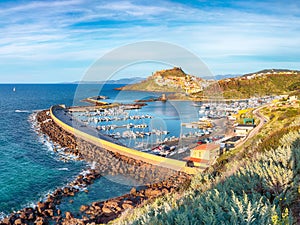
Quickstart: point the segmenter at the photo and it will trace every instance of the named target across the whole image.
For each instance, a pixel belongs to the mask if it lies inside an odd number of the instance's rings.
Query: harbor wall
[[[88,142],[112,152],[145,162],[154,165],[167,168],[178,171],[184,172],[188,174],[194,174],[199,172],[199,169],[186,166],[186,162],[174,159],[167,158],[147,153],[143,152],[123,146],[104,140],[81,131],[70,126],[55,116],[55,109],[62,108],[59,106],[52,106],[50,109],[50,115],[54,122],[63,129]]]

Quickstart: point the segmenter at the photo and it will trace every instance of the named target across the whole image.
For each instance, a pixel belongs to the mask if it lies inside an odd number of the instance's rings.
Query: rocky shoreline
[[[36,118],[38,122],[40,132],[48,136],[49,139],[60,146],[65,155],[69,155],[78,160],[84,160],[95,165],[93,169],[88,169],[86,173],[78,175],[75,180],[65,186],[66,187],[56,189],[53,193],[49,194],[45,200],[37,203],[35,207],[28,207],[12,214],[1,221],[0,224],[10,225],[11,224],[36,224],[40,225],[52,223],[65,225],[74,224],[93,224],[106,223],[116,218],[125,211],[136,207],[144,202],[169,193],[180,190],[188,185],[190,181],[190,176],[184,173],[149,164],[144,162],[113,153],[82,140],[67,132],[55,124],[49,115],[49,111],[42,111],[37,114]],[[71,212],[67,212],[63,215],[59,208],[62,198],[66,198],[74,195],[88,186],[101,176],[112,175],[121,175],[134,180],[140,185],[136,188],[132,188],[129,194],[104,201],[94,202],[90,205],[82,205],[80,208],[81,213],[80,218],[76,218]],[[88,193],[88,188],[84,190]]]

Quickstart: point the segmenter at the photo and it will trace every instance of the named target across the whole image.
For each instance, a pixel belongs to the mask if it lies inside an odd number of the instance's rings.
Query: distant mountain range
[[[74,84],[118,84],[122,85],[123,83],[123,85],[135,83],[140,82],[146,78],[136,77],[132,77],[134,78],[124,78],[116,80],[99,81],[76,81],[71,83]]]
[[[237,77],[242,75],[240,74],[225,74],[223,75],[207,76],[203,77],[203,79],[207,79],[220,80],[228,78],[232,78]]]

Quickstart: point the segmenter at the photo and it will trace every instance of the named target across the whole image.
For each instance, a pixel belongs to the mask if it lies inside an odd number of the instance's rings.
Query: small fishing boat
[[[186,152],[188,149],[188,147],[183,147],[179,149],[178,149],[177,153],[180,154]]]

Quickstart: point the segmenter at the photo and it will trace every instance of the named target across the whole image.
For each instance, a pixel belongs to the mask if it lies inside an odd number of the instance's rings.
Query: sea
[[[62,187],[75,178],[79,173],[83,173],[86,169],[88,165],[84,162],[73,161],[65,162],[61,161],[59,156],[53,150],[53,144],[44,137],[37,134],[35,126],[34,114],[39,110],[48,109],[53,105],[64,104],[68,106],[81,105],[87,105],[80,100],[89,97],[99,95],[104,95],[110,98],[106,101],[113,102],[132,103],[137,100],[160,96],[160,93],[129,91],[118,91],[113,89],[122,85],[80,84],[0,84],[0,205],[0,217],[1,217],[25,207],[32,206],[38,201],[43,199],[58,187]],[[124,178],[116,176],[117,177],[102,177],[89,187],[89,193],[81,192],[74,197],[72,197],[73,203],[70,203],[70,198],[66,198],[59,207],[64,211],[71,211],[76,214],[82,204],[88,204],[94,201],[104,200],[124,194],[130,191],[133,185],[123,182]],[[160,127],[164,126],[175,135],[180,135],[181,129],[180,123],[192,121],[197,118],[197,109],[193,107],[191,102],[169,101],[167,103],[157,102],[152,102],[143,108],[143,113],[152,113],[155,117],[155,121]]]

